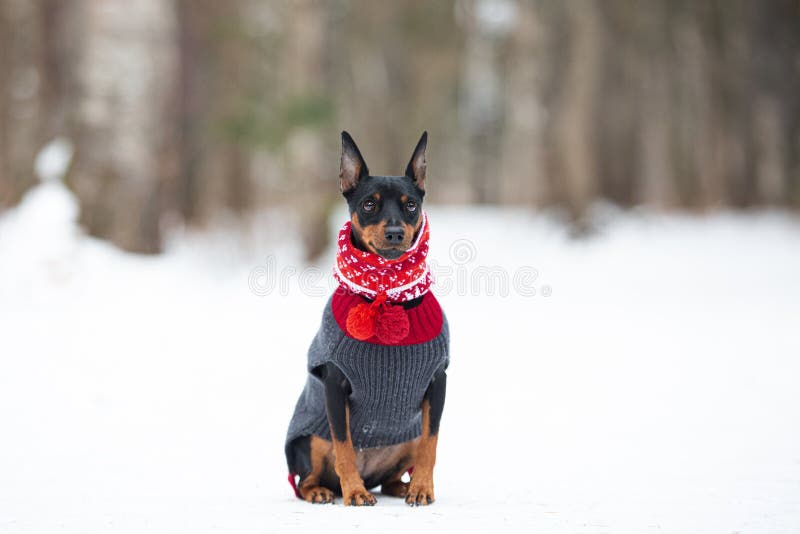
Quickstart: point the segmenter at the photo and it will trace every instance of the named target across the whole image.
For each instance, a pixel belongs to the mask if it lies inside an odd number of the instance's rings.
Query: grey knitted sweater
[[[352,392],[349,398],[350,412],[350,428],[354,447],[360,449],[392,445],[414,439],[421,434],[421,404],[425,391],[438,368],[449,363],[449,333],[447,321],[432,294],[427,293],[418,311],[409,310],[411,328],[426,329],[433,323],[439,331],[431,340],[405,345],[385,345],[356,340],[346,335],[333,313],[332,307],[335,297],[330,298],[324,310],[321,325],[309,348],[307,365],[308,375],[305,387],[297,403],[288,429],[287,444],[299,437],[313,435],[330,440],[330,429],[326,414],[324,385],[316,373],[321,365],[332,362],[338,366],[350,382]]]

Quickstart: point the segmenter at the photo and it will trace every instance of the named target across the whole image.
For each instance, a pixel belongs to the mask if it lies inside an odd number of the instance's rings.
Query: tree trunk
[[[71,138],[76,146],[75,161],[67,179],[81,203],[81,222],[92,235],[108,239],[126,250],[150,253],[159,252],[161,245],[162,188],[169,169],[176,136],[173,100],[177,73],[177,42],[175,36],[175,10],[172,2],[159,0],[143,0],[127,3],[98,0],[76,0],[75,8],[80,9],[83,22],[79,39],[77,63],[75,67],[76,94],[72,103]]]
[[[46,79],[44,71],[45,45],[41,7],[39,3],[26,0],[4,0],[0,5],[0,210],[15,204],[26,190],[34,184],[33,165],[37,153],[47,140],[47,111],[43,96]]]
[[[474,201],[480,203],[497,202],[500,189],[496,179],[500,171],[500,151],[503,130],[506,93],[502,54],[508,43],[518,10],[517,3],[512,0],[474,0],[464,3],[463,23],[465,31],[464,62],[460,116],[463,122],[469,161],[468,170]]]
[[[595,126],[595,104],[602,58],[601,28],[598,19],[597,4],[592,0],[584,2],[567,4],[570,32],[570,47],[562,96],[557,105],[556,120],[554,125],[556,166],[554,173],[561,185],[561,194],[571,219],[579,232],[585,230],[585,213],[597,193],[597,183],[594,130]]]

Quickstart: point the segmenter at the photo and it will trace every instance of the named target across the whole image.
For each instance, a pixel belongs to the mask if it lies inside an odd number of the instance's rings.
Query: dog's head
[[[353,241],[356,247],[379,255],[390,260],[397,259],[412,245],[422,223],[422,204],[425,191],[425,181],[426,169],[425,152],[427,141],[427,132],[423,133],[412,155],[404,176],[370,176],[365,160],[351,136],[345,130],[342,134],[342,149],[340,173],[341,190],[348,204],[352,223]]]

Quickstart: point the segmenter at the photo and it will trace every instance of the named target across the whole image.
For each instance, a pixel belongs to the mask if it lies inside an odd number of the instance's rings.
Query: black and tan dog
[[[444,405],[449,341],[447,322],[435,298],[426,288],[420,296],[394,302],[410,318],[409,332],[401,343],[386,343],[377,338],[355,339],[347,331],[346,312],[361,304],[365,310],[385,306],[375,299],[352,293],[344,283],[327,304],[322,325],[309,351],[308,380],[296,408],[287,438],[286,451],[291,481],[299,498],[311,503],[333,503],[335,495],[342,495],[345,505],[374,505],[377,499],[367,490],[380,485],[383,494],[405,498],[409,505],[428,505],[434,501],[433,475],[440,422]],[[347,132],[342,132],[340,186],[350,211],[349,235],[341,235],[355,250],[379,256],[390,263],[405,257],[418,246],[426,219],[422,207],[425,190],[427,133],[423,133],[403,176],[371,176],[356,144]],[[401,480],[406,471],[411,473],[410,483]]]

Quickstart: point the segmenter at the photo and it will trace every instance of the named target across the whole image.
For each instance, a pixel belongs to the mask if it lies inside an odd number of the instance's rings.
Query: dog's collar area
[[[420,305],[424,298],[424,294],[411,300],[398,303],[396,304],[402,306],[404,310],[409,310],[414,308]],[[370,303],[374,302],[375,299],[359,295],[365,302]],[[347,291],[346,287],[340,286],[340,290]]]
[[[427,265],[428,243],[430,231],[426,213],[422,213],[423,218],[419,233],[412,247],[396,260],[387,260],[376,254],[360,250],[352,244],[352,223],[348,220],[339,232],[337,243],[337,254],[334,269],[334,276],[341,286],[354,293],[370,300],[385,294],[390,304],[398,304],[415,300],[427,293],[432,282],[432,277]]]
[[[441,333],[444,320],[442,311],[437,299],[430,291],[406,304],[414,304],[409,308],[403,307],[408,319],[408,333],[400,340],[396,342],[385,342],[374,336],[361,341],[381,345],[408,345],[427,342],[433,339]],[[340,329],[349,337],[356,339],[348,330],[347,321],[350,312],[360,304],[367,302],[372,302],[362,296],[346,290],[340,287],[333,295],[330,304],[333,316]],[[395,306],[402,306],[398,302]]]

